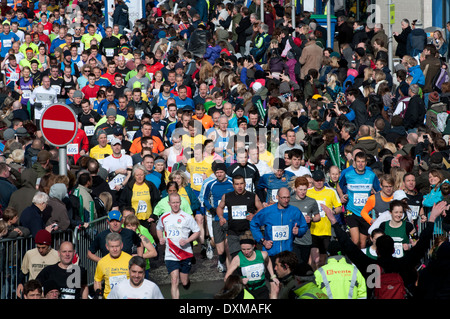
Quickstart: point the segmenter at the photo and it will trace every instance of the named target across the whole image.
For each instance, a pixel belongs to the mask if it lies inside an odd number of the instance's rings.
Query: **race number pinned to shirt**
[[[194,173],[193,176],[193,184],[196,186],[201,186],[203,182],[203,178],[202,174]]]
[[[245,178],[245,189],[250,192],[254,191],[253,190],[253,182],[252,178]]]
[[[95,132],[95,126],[86,126],[85,125],[84,130],[87,136],[93,136]]]
[[[139,200],[138,204],[137,213],[146,213],[148,208],[148,205],[146,201],[140,200]]]
[[[234,205],[236,206],[232,206],[232,218],[236,220],[241,220],[246,219],[247,213],[247,205]]]
[[[257,264],[246,266],[241,268],[242,274],[245,277],[250,281],[256,281],[261,280],[264,273],[265,268],[263,263],[259,263]]]
[[[31,96],[31,92],[32,94],[31,90],[22,90],[22,98],[25,99],[29,99]]]
[[[355,206],[359,206],[361,207],[365,206],[366,203],[369,195],[366,193],[355,193],[353,196],[353,203]]]
[[[165,235],[166,233],[166,238],[169,239],[173,240],[176,239],[180,239],[182,234],[181,230],[182,229],[173,225],[172,225],[168,227],[167,228]]]
[[[107,48],[105,49],[106,57],[113,57],[114,55],[114,49],[112,48]]]
[[[19,80],[20,74],[16,72],[12,72],[11,74],[10,72],[10,80],[14,82],[17,82]]]
[[[282,225],[278,226],[272,226],[272,240],[275,241],[279,241],[288,240],[290,236],[289,231],[289,226],[287,225]]]
[[[61,93],[61,87],[57,85],[52,85],[51,87],[55,90],[58,95]]]
[[[79,144],[75,143],[71,143],[73,144],[68,144],[67,147],[67,155],[78,155],[79,153]]]
[[[403,246],[402,242],[395,242],[394,240],[394,250],[393,257],[398,258],[402,258],[404,254]]]
[[[323,209],[321,205],[322,204],[326,205],[326,202],[321,200],[316,200],[319,210],[319,213],[321,217],[322,218],[326,217],[325,211]]]
[[[119,276],[114,276],[109,278],[110,287],[111,289],[121,282],[121,281],[126,280],[127,280],[127,276],[125,275],[117,275]]]
[[[142,109],[136,109],[135,112],[136,119],[137,117],[140,121],[141,120],[143,113],[144,115],[144,110]]]
[[[278,189],[273,189],[271,193],[271,201],[275,203],[279,202],[278,201],[277,197]]]
[[[412,215],[412,219],[415,220],[418,218],[420,209],[420,206],[414,205],[409,205],[411,214]]]

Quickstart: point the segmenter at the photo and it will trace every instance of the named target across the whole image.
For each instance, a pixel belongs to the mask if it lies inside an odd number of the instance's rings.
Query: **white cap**
[[[407,198],[407,197],[406,193],[402,190],[398,190],[394,192],[393,196],[393,200],[401,200]]]
[[[122,144],[120,139],[116,138],[113,138],[111,141],[111,146],[118,144],[122,145],[120,144]]]

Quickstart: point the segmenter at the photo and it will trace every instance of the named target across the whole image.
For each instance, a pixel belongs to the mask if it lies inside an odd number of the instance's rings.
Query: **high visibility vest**
[[[347,263],[344,257],[331,257],[326,265],[320,268],[315,272],[316,282],[319,287],[326,293],[329,299],[355,299],[367,297],[368,295],[358,296],[358,289],[366,289],[365,281],[363,282],[358,282],[358,277],[362,280],[364,280],[357,267],[351,264]]]

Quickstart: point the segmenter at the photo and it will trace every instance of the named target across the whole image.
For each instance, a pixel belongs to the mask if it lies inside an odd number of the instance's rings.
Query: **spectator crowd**
[[[114,0],[114,9],[106,17],[102,0],[17,0],[13,5],[1,0],[0,51],[1,70],[0,95],[0,235],[4,240],[32,236],[34,247],[24,254],[14,288],[18,298],[74,299],[100,298],[121,299],[132,298],[151,299],[164,298],[158,286],[151,279],[151,260],[164,260],[171,283],[171,298],[180,299],[179,285],[189,290],[191,269],[197,258],[214,259],[225,283],[214,299],[447,299],[449,251],[450,156],[448,115],[450,110],[449,50],[444,28],[427,35],[420,20],[401,20],[402,32],[393,34],[396,61],[389,63],[388,36],[382,24],[357,21],[344,11],[339,11],[330,48],[325,25],[309,12],[296,12],[292,22],[292,6],[280,0],[208,0],[145,1],[144,18],[134,19],[126,0]],[[60,173],[59,150],[42,136],[40,118],[46,107],[58,103],[68,106],[78,118],[78,131],[67,148],[67,169]],[[70,240],[52,248],[52,233],[79,228],[92,236],[87,258],[95,263],[95,278],[88,278],[88,272]],[[67,284],[68,267],[80,267],[80,285],[74,288]],[[107,218],[107,230],[95,234],[88,231],[99,218]],[[370,280],[375,265],[381,279],[376,286]],[[395,292],[383,288],[390,279]]]

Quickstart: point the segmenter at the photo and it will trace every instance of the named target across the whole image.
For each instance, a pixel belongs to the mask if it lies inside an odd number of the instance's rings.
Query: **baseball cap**
[[[122,144],[121,140],[117,138],[113,138],[111,142],[111,146],[118,144],[122,145]]]
[[[399,200],[406,199],[407,197],[406,193],[402,190],[398,190],[394,192],[393,196],[393,200]]]
[[[313,180],[318,181],[324,180],[325,179],[325,175],[322,170],[315,170],[312,174],[312,176]]]
[[[110,221],[114,220],[121,221],[122,217],[121,213],[119,213],[121,212],[117,210],[113,210],[108,213],[108,220]]]
[[[52,242],[51,239],[51,234],[47,231],[44,229],[42,229],[38,231],[35,237],[35,243],[38,244],[44,245],[48,245],[50,246]]]

